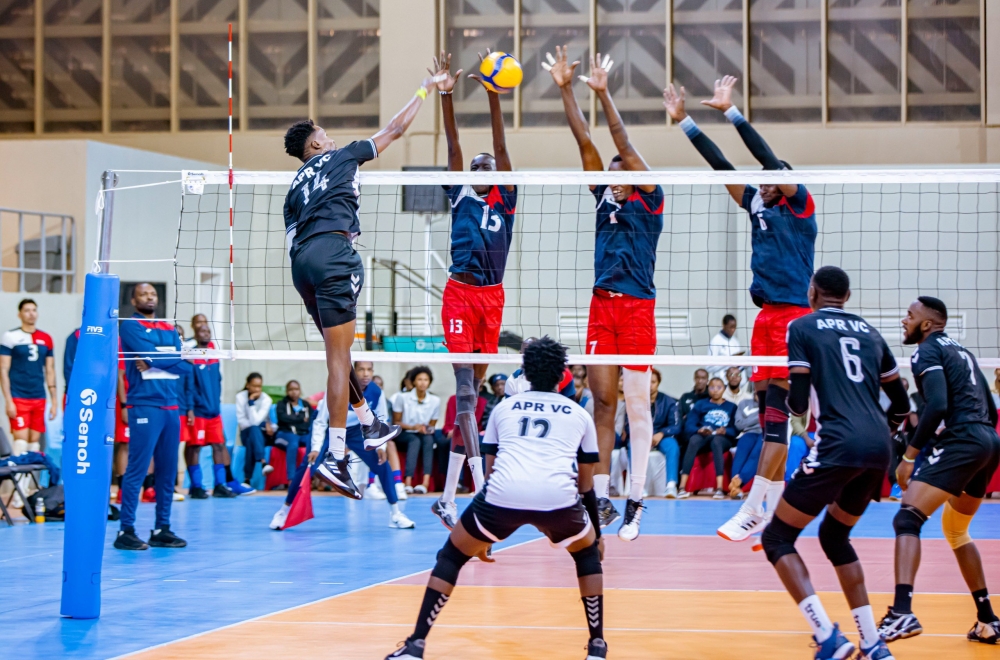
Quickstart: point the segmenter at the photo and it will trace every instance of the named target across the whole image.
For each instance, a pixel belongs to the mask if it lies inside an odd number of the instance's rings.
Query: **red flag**
[[[304,522],[314,517],[311,498],[311,469],[305,469],[298,491],[291,505],[282,530],[285,530]]]

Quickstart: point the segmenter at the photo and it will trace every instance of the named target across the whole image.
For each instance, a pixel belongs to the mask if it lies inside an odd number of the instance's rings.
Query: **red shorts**
[[[115,430],[115,443],[128,443],[130,438],[128,425],[122,422],[121,415],[121,403],[116,399]]]
[[[188,419],[186,414],[179,416],[180,426],[180,443],[190,443],[194,435],[193,431],[193,427],[188,425]]]
[[[487,286],[475,286],[448,279],[442,298],[442,322],[444,327],[445,343],[451,353],[497,353],[505,300],[505,294],[502,284]]]
[[[200,446],[216,444],[224,444],[224,437],[221,416],[217,416],[213,418],[203,418],[195,417],[195,422],[191,436],[188,442],[188,446]]]
[[[586,343],[586,353],[594,354],[653,355],[656,351],[657,341],[655,321],[655,299],[642,299],[623,294],[617,294],[595,288],[591,302]],[[626,369],[645,371],[649,369],[649,365],[623,365]]]
[[[45,423],[45,415],[46,399],[25,399],[12,397],[12,400],[16,407],[17,411],[17,416],[10,418],[11,431],[19,431],[28,429],[39,432],[45,432],[46,428]]]
[[[788,356],[787,339],[788,327],[791,322],[811,312],[810,308],[784,304],[773,305],[765,303],[755,320],[751,340],[751,356]],[[789,376],[789,369],[784,366],[780,367],[754,366],[751,381],[756,382],[773,378],[786,380]]]

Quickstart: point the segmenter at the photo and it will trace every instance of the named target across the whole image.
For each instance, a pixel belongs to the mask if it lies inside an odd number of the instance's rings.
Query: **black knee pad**
[[[768,384],[766,391],[766,406],[768,410],[782,413],[786,418],[789,413],[787,405],[788,390],[773,384]]]
[[[767,388],[760,390],[755,390],[755,397],[758,404],[759,412],[759,419],[762,420],[766,412],[767,404]]]
[[[453,585],[457,583],[458,576],[462,567],[472,558],[463,553],[453,544],[449,538],[437,555],[437,562],[431,573],[431,575]]]
[[[911,536],[920,537],[922,527],[928,518],[919,509],[907,504],[902,504],[899,510],[893,519],[893,526],[896,536]]]
[[[849,540],[852,527],[837,520],[827,512],[819,528],[818,535],[821,546],[827,557],[835,567],[846,565],[858,561],[858,557]]]
[[[786,523],[775,516],[762,534],[762,545],[769,562],[774,565],[784,556],[796,553],[795,543],[802,530]]]
[[[574,560],[576,565],[577,573],[578,578],[603,573],[600,557],[598,542],[596,541],[588,547],[578,551],[570,553]]]

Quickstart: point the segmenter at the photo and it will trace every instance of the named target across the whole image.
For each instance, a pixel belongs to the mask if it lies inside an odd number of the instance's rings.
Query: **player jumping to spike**
[[[513,231],[517,193],[516,186],[476,185],[445,186],[450,201],[452,214],[450,275],[442,297],[442,322],[449,352],[494,354],[498,352],[499,337],[504,307],[504,291],[502,283]],[[489,364],[453,364],[456,380],[456,431],[452,437],[447,476],[442,496],[431,508],[448,529],[453,529],[458,519],[455,494],[467,455],[477,492],[483,485],[483,460],[480,454],[478,425],[475,415],[478,394]],[[443,78],[439,83],[450,171],[464,171],[464,162],[455,118],[452,90],[462,71],[450,74],[451,55],[443,53],[433,61],[436,77]],[[471,160],[471,172],[512,171],[512,165],[506,147],[502,113],[498,94],[487,90],[491,117],[494,154],[480,153]],[[470,78],[481,79],[474,73]]]
[[[980,555],[968,532],[971,521],[977,512],[1000,459],[1000,443],[996,431],[998,415],[987,381],[980,370],[974,355],[945,333],[948,309],[940,299],[922,296],[911,304],[902,322],[905,333],[904,344],[919,346],[911,357],[912,372],[925,404],[916,429],[896,472],[898,483],[905,491],[900,509],[893,520],[895,534],[895,600],[880,624],[880,632],[888,642],[921,634],[922,628],[912,611],[913,587],[921,556],[920,534],[923,525],[938,508],[944,507],[941,523],[944,536],[952,548],[977,609],[977,620],[967,635],[969,641],[993,644],[1000,642],[1000,623],[991,606]],[[920,467],[914,471],[914,464],[922,449],[930,443],[931,447]],[[935,433],[943,421],[945,428],[935,440]]]
[[[664,193],[659,185],[614,185],[589,186],[596,199],[595,279],[589,317],[586,348],[589,354],[653,355],[656,350],[655,306],[656,290],[653,282],[658,240],[663,228]],[[631,478],[625,517],[617,535],[629,542],[639,535],[647,464],[653,436],[650,396],[651,371],[649,365],[624,365],[624,394],[630,428]],[[618,398],[619,366],[593,365],[588,367],[588,378],[594,398],[594,417],[598,433],[601,461],[595,475],[595,489],[600,500],[601,526],[606,526],[619,516],[609,500],[610,459],[615,439],[614,423]],[[559,87],[568,121],[579,148],[585,171],[602,171],[604,163],[590,136],[589,127],[572,90],[575,69],[581,62],[568,62],[567,45],[556,49],[556,58],[547,53],[548,64],[544,65]],[[590,77],[579,76],[598,94],[618,153],[607,168],[611,171],[647,171],[648,165],[629,140],[623,121],[608,91],[608,72],[614,62],[599,55],[590,59]]]
[[[749,185],[728,184],[726,188],[735,202],[749,214],[752,227],[751,239],[753,280],[749,290],[754,304],[761,308],[754,324],[750,352],[757,356],[784,356],[788,354],[786,335],[790,322],[810,312],[807,292],[813,271],[815,244],[818,232],[813,198],[804,186],[795,184],[762,185],[759,190]],[[789,372],[786,367],[755,367],[752,374],[765,440],[752,486],[745,502],[736,515],[718,529],[718,534],[727,540],[742,541],[761,531],[774,512],[785,486],[784,478],[788,451],[788,411],[786,403]],[[787,163],[778,159],[763,139],[730,101],[737,78],[726,76],[715,84],[714,97],[702,104],[720,111],[733,123],[749,150],[766,170],[792,169]],[[671,84],[664,92],[665,106],[672,119],[677,122],[699,152],[715,170],[735,170],[718,148],[698,127],[685,111],[685,89],[678,90]],[[762,510],[766,499],[767,511]]]
[[[352,366],[350,350],[355,339],[356,303],[364,280],[364,266],[352,243],[360,233],[359,200],[360,194],[359,165],[374,159],[394,141],[402,136],[415,117],[428,93],[437,89],[435,80],[429,77],[388,125],[369,139],[351,143],[342,148],[311,120],[300,121],[288,129],[284,137],[285,152],[303,162],[287,193],[284,206],[284,216],[293,283],[324,339],[328,374],[326,390],[330,408],[329,453],[316,472],[341,493],[358,500],[362,496],[348,473],[345,438],[348,404],[354,408],[364,428],[365,448],[374,450],[399,434],[401,429],[381,422],[370,410]]]

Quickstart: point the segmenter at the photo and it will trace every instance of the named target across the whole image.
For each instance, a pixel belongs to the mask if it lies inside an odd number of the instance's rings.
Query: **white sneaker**
[[[398,500],[406,500],[408,497],[408,495],[404,485],[402,482],[395,482],[394,487]]]
[[[765,520],[764,516],[755,514],[744,505],[739,510],[734,516],[717,530],[717,534],[724,539],[735,542],[745,541],[751,536],[762,531],[765,526]]]
[[[262,474],[266,476],[267,475],[271,473],[274,469],[272,465],[269,464],[265,464],[262,468]]]
[[[286,521],[288,511],[284,507],[275,513],[268,527],[273,530],[281,530]]]
[[[413,488],[413,493],[416,494],[421,494],[419,495],[425,494],[428,492],[427,488],[422,485],[417,485],[417,486]]]
[[[407,517],[400,511],[391,514],[389,523],[389,527],[395,529],[411,529],[415,528],[415,523]]]
[[[624,541],[633,541],[639,536],[642,514],[644,507],[642,501],[637,502],[628,498],[626,505],[625,519],[618,532],[618,537]]]
[[[174,492],[173,495],[172,500],[175,502],[185,501],[185,498],[183,494],[178,493]]]
[[[411,486],[405,486],[404,484],[404,489],[407,494],[413,494],[415,489]]]
[[[677,498],[678,494],[677,486],[675,482],[669,482],[666,487],[665,498],[672,499]]]
[[[377,478],[373,483],[368,486],[365,491],[365,496],[377,500],[383,500],[387,499],[386,495],[381,487],[380,483]]]

